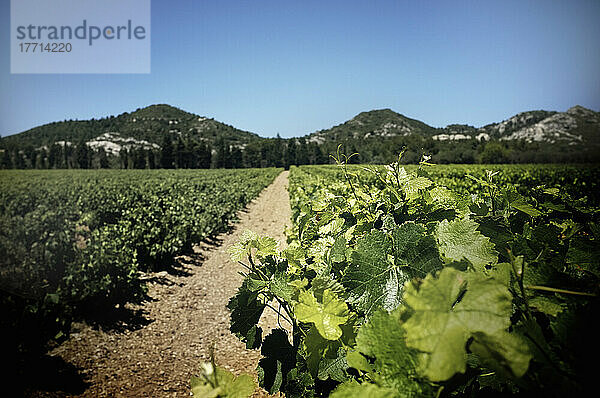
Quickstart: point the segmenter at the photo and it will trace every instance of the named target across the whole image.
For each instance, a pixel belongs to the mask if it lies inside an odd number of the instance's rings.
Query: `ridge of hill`
[[[349,120],[339,125],[312,133],[308,136],[308,140],[321,144],[328,141],[343,141],[351,139],[386,138],[417,135],[439,141],[456,141],[473,139],[477,141],[494,139],[502,141],[519,141],[566,145],[589,145],[596,146],[600,144],[600,113],[580,106],[575,106],[564,112],[560,112],[539,110],[523,112],[501,122],[487,125],[479,128],[462,124],[452,124],[442,128],[436,128],[388,109],[374,110],[361,113]]]
[[[35,165],[36,151],[47,150],[55,144],[63,147],[84,145],[96,151],[103,149],[107,155],[118,156],[122,149],[158,153],[165,142],[183,140],[187,149],[193,151],[198,147],[212,152],[212,158],[219,150],[226,159],[231,151],[243,151],[232,155],[243,159],[257,158],[253,161],[243,161],[250,166],[292,164],[293,158],[309,158],[315,161],[335,152],[338,144],[343,144],[348,153],[359,152],[363,162],[385,163],[407,147],[406,162],[415,163],[423,153],[430,153],[440,163],[505,162],[597,162],[600,158],[600,113],[577,105],[564,112],[537,110],[519,113],[503,121],[479,127],[462,124],[451,124],[443,128],[433,127],[419,120],[413,119],[389,109],[381,109],[362,112],[344,123],[300,137],[284,140],[264,138],[208,117],[197,115],[166,104],[155,104],[116,116],[85,120],[68,120],[46,124],[0,139],[0,152],[6,152],[4,163],[22,165],[21,158],[16,152],[24,153],[31,168]],[[489,156],[481,154],[488,142],[496,146],[488,148]]]
[[[68,120],[50,123],[30,129],[24,132],[2,138],[1,143],[7,148],[31,146],[36,147],[47,147],[55,143],[63,144],[74,143],[84,140],[89,146],[97,148],[101,146],[108,152],[113,153],[123,146],[130,147],[141,147],[145,149],[157,148],[163,140],[165,135],[171,135],[174,140],[179,137],[208,143],[212,145],[221,137],[234,144],[241,145],[261,138],[256,134],[241,130],[210,118],[196,115],[166,104],[155,104],[144,108],[140,108],[131,113],[125,112],[117,116],[111,116],[99,119],[81,120]]]

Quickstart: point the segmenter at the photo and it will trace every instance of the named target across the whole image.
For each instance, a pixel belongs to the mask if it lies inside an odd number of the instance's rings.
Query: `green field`
[[[247,262],[247,278],[229,304],[232,314],[231,329],[250,347],[260,347],[262,356],[258,371],[260,384],[270,392],[283,391],[287,396],[376,397],[504,396],[513,394],[555,396],[586,393],[594,383],[594,345],[600,330],[589,323],[590,314],[597,314],[600,273],[598,166],[442,166],[386,167],[337,165],[292,167],[289,187],[294,226],[288,233],[289,247],[280,253],[267,238],[248,233],[231,251],[233,259]],[[280,317],[289,323],[292,336],[276,329],[263,339],[258,320],[268,302],[278,303]]]
[[[475,194],[481,192],[484,185],[468,176],[472,176],[481,179],[485,179],[487,171],[498,172],[494,177],[494,183],[501,187],[508,185],[512,186],[523,195],[530,195],[532,190],[542,185],[549,187],[560,187],[570,194],[577,198],[585,196],[592,202],[599,203],[600,199],[600,165],[524,164],[526,165],[439,165],[429,166],[425,168],[428,177],[438,184],[445,186],[460,194]],[[347,171],[351,174],[355,175],[364,183],[381,188],[383,184],[370,170],[383,172],[386,166],[360,165],[347,164]],[[340,167],[333,165],[318,165],[314,166],[303,166],[299,168],[306,173],[314,174],[319,180],[325,178],[329,180],[336,179],[340,181],[345,181],[344,172]],[[404,165],[405,170],[412,173],[420,167],[416,165]]]
[[[48,341],[68,334],[71,320],[101,314],[116,305],[139,300],[145,295],[145,284],[140,273],[168,268],[176,255],[191,251],[192,245],[227,229],[239,211],[279,174],[281,170],[272,168],[235,170],[104,170],[0,171],[0,303],[3,315],[0,328],[6,346],[18,350],[27,350],[42,346]]]
[[[598,311],[600,270],[598,166],[556,165],[440,165],[400,166],[347,165],[342,161],[337,165],[292,167],[288,181],[293,225],[287,232],[289,247],[280,253],[274,240],[246,232],[238,244],[229,249],[233,259],[244,262],[248,268],[244,283],[230,302],[231,330],[250,348],[260,348],[259,381],[268,392],[284,391],[287,396],[439,396],[543,393],[550,396],[585,392],[593,378],[593,346],[599,331],[585,322]],[[228,229],[238,212],[282,171],[274,168],[234,170],[96,170],[0,171],[0,303],[3,315],[0,330],[8,354],[32,353],[68,336],[71,322],[114,310],[116,306],[145,299],[145,273],[170,268],[176,256],[190,252],[194,244]],[[289,322],[292,337],[278,328],[265,337],[257,323],[268,303],[276,303],[281,324]],[[196,391],[205,391],[206,379],[194,379]]]

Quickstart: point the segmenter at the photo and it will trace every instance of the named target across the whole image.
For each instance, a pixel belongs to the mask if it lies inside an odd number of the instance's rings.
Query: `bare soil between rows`
[[[209,360],[213,348],[217,364],[238,374],[249,373],[255,375],[260,352],[248,349],[229,330],[229,312],[226,305],[241,284],[243,267],[229,259],[226,249],[238,240],[243,230],[250,229],[259,234],[273,237],[280,242],[280,248],[285,245],[284,227],[290,223],[290,208],[288,192],[288,172],[285,171],[239,214],[239,219],[230,232],[220,235],[214,241],[198,244],[191,256],[182,256],[173,271],[149,275],[149,300],[139,305],[128,305],[120,310],[124,317],[108,328],[96,325],[76,324],[69,340],[48,353],[44,361],[31,368],[32,384],[25,395],[31,397],[186,397],[191,396],[189,382],[191,376],[197,374],[201,363]],[[266,311],[261,322],[265,334],[277,325],[276,315]],[[46,383],[32,382],[44,371]],[[257,390],[256,396],[266,395],[263,391]]]

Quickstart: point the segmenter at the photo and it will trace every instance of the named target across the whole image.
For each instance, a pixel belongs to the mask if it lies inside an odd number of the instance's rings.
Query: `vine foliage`
[[[337,167],[318,166],[291,168],[290,189],[294,225],[289,231],[289,246],[279,251],[275,240],[248,231],[229,251],[233,259],[245,265],[244,282],[228,305],[232,312],[231,329],[249,348],[260,349],[259,382],[269,392],[283,391],[287,396],[376,397],[398,397],[545,393],[548,397],[585,392],[594,376],[588,364],[595,358],[592,348],[598,332],[589,321],[590,314],[597,314],[600,250],[598,221],[599,210],[584,199],[575,200],[559,187],[531,186],[526,198],[509,184],[497,185],[498,175],[490,171],[484,178],[472,177],[473,186],[480,187],[469,194],[457,194],[451,184],[441,185],[430,173],[436,168],[424,159],[418,167],[409,171],[398,162],[384,168],[347,166],[349,157],[337,152]],[[265,336],[258,323],[264,311],[276,311],[280,326]]]

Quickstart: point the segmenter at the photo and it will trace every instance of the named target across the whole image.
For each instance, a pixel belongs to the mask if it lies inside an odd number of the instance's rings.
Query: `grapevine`
[[[594,378],[589,364],[595,357],[591,348],[599,331],[586,321],[598,308],[600,250],[597,201],[592,193],[578,199],[569,184],[531,182],[511,184],[502,169],[488,172],[465,168],[463,176],[447,178],[425,159],[417,168],[406,168],[397,163],[386,167],[346,165],[348,158],[337,153],[336,166],[307,166],[291,168],[290,185],[293,225],[289,233],[289,246],[280,252],[274,240],[248,232],[229,252],[248,269],[242,286],[230,302],[231,328],[249,348],[262,350],[258,370],[260,385],[272,394],[280,390],[288,396],[329,396],[337,398],[365,395],[386,397],[512,394],[544,394],[552,396],[587,392]],[[263,311],[275,310],[285,322],[265,337],[258,323]]]

